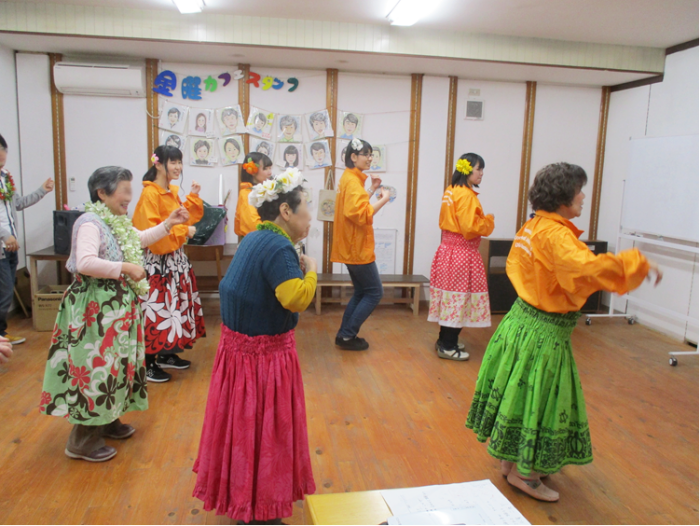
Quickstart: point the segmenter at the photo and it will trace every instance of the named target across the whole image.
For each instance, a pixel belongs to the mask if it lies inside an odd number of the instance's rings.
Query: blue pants
[[[376,262],[362,265],[346,265],[354,288],[354,294],[347,306],[337,336],[343,338],[352,338],[357,336],[362,325],[379,303],[383,295],[383,290]]]
[[[7,328],[7,315],[13,301],[16,272],[18,264],[18,256],[17,252],[4,251],[5,258],[0,259],[0,336],[5,336]]]

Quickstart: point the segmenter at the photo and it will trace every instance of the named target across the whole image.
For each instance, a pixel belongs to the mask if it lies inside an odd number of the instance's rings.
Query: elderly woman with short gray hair
[[[190,217],[184,207],[174,211],[165,221],[145,231],[135,230],[126,214],[132,197],[130,170],[121,167],[109,166],[97,169],[88,180],[91,201],[74,224],[71,253],[66,267],[74,276],[74,280],[64,295],[57,317],[46,366],[40,409],[44,414],[66,418],[74,426],[64,452],[70,458],[101,462],[113,458],[117,452],[116,448],[106,445],[104,438],[128,439],[136,430],[119,419],[127,411],[147,409],[144,338],[142,326],[142,313],[138,296],[148,292],[142,248],[168,235],[172,226],[185,223]]]

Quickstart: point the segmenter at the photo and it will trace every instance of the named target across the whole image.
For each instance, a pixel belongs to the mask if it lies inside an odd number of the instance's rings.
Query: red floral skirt
[[[489,327],[491,323],[487,280],[482,258],[478,250],[481,237],[466,240],[462,235],[443,230],[441,244],[436,252],[431,266],[430,283],[430,308],[428,320],[444,326],[456,328],[469,327]]]
[[[157,255],[146,249],[144,253],[145,269],[148,277],[150,288],[147,300],[142,296],[142,306],[144,313],[144,321],[146,354],[160,353],[167,354],[182,352],[187,346],[191,346],[197,339],[206,335],[202,307],[192,266],[181,248],[169,254]]]
[[[214,364],[197,460],[193,466],[198,478],[192,495],[203,501],[205,511],[216,509],[216,514],[247,522],[254,520],[261,521],[291,516],[293,503],[315,492],[309,452],[303,383],[296,350],[294,331],[275,336],[250,337],[233,331],[222,324],[221,339]]]

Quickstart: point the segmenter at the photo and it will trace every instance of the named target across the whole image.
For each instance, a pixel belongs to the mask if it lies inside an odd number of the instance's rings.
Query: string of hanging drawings
[[[301,114],[275,113],[262,108],[251,107],[248,117],[244,119],[239,104],[214,109],[196,108],[167,101],[163,104],[159,118],[159,144],[175,146],[189,156],[189,165],[207,167],[244,164],[246,154],[253,152],[265,153],[282,169],[290,167],[320,169],[332,166],[329,138],[336,136],[327,109]],[[344,168],[345,149],[353,138],[361,138],[366,115],[355,112],[338,111],[335,167]],[[387,144],[373,145],[372,172],[385,172],[387,164]],[[250,138],[250,151],[246,153],[243,138],[247,134]]]

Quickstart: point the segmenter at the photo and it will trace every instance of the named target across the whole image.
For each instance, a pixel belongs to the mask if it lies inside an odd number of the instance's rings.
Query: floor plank
[[[471,353],[471,360],[461,363],[437,359],[433,348],[437,326],[425,321],[425,308],[417,319],[407,308],[381,305],[365,325],[361,334],[372,343],[369,352],[338,352],[333,344],[344,307],[328,305],[320,317],[310,310],[303,314],[296,334],[306,394],[311,457],[318,493],[357,491],[490,479],[533,524],[698,523],[698,358],[681,356],[677,367],[668,366],[668,351],[687,347],[640,325],[629,326],[622,320],[596,319],[591,327],[581,321],[573,336],[575,354],[586,398],[594,448],[594,463],[583,467],[570,466],[551,478],[551,486],[563,494],[559,504],[538,503],[510,487],[498,471],[498,465],[464,425],[485,347],[501,316],[495,316],[493,328],[463,330],[462,339]],[[212,365],[220,333],[217,299],[204,301],[208,335],[184,356],[194,361],[191,370],[174,372],[172,382],[149,386],[149,411],[128,414],[124,419],[138,429],[129,441],[109,441],[120,450],[116,458],[102,465],[67,459],[63,452],[70,426],[63,419],[43,417],[37,408],[50,334],[32,332],[31,321],[16,317],[11,320],[12,333],[27,336],[27,343],[16,347],[12,363],[0,367],[0,472],[8,483],[0,494],[0,523],[229,524],[229,519],[202,510],[201,502],[191,496],[196,476],[190,470],[196,457]],[[300,501],[286,523],[302,524],[303,515]]]

